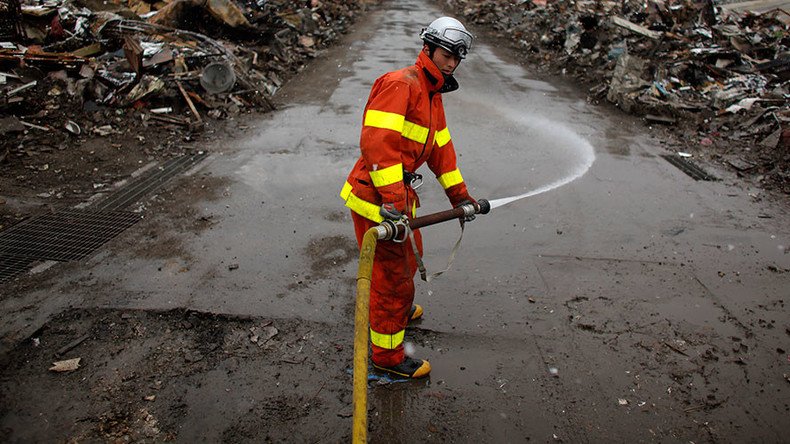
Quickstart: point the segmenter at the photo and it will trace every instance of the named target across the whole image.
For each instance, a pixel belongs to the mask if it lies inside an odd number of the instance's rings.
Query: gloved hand
[[[454,208],[457,208],[464,205],[469,204],[477,204],[476,200],[475,200],[469,196],[468,195],[468,199],[465,199],[456,204]],[[470,222],[474,220],[475,220],[476,216],[473,214],[461,218],[462,222]]]
[[[379,211],[380,215],[386,219],[393,220],[401,220],[404,216],[402,212],[398,210],[396,204],[392,203],[383,203],[381,206]]]

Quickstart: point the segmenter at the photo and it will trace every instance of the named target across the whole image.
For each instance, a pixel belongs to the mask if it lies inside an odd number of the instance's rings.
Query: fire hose
[[[468,203],[452,209],[411,219],[407,219],[403,222],[385,220],[380,225],[370,228],[364,235],[360,250],[360,257],[357,278],[357,290],[355,312],[354,350],[353,369],[353,420],[352,443],[367,443],[367,402],[369,319],[369,301],[373,263],[377,240],[405,240],[409,235],[411,230],[451,220],[464,218],[477,214],[487,214],[492,208],[487,200],[482,199],[475,203]]]

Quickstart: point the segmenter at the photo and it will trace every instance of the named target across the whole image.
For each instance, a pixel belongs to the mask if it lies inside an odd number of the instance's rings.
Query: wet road
[[[445,96],[445,106],[462,173],[474,197],[494,199],[540,190],[546,191],[497,209],[469,225],[453,269],[431,284],[418,283],[417,299],[426,309],[425,319],[406,334],[420,357],[430,358],[434,370],[430,382],[372,388],[371,437],[377,441],[453,440],[498,442],[545,441],[784,441],[788,428],[790,324],[786,304],[790,295],[789,217],[785,205],[772,205],[728,177],[720,182],[696,182],[657,156],[665,151],[647,127],[601,107],[591,106],[567,84],[538,81],[494,42],[481,39],[457,72],[461,90]],[[319,322],[350,330],[357,254],[351,221],[337,194],[357,156],[361,114],[370,86],[379,74],[413,63],[419,48],[417,34],[439,11],[429,1],[387,2],[346,37],[347,49],[331,49],[277,95],[287,106],[251,126],[242,136],[210,151],[215,154],[171,192],[180,201],[155,205],[163,211],[121,241],[142,246],[108,250],[78,266],[66,267],[43,288],[2,303],[3,313],[26,313],[3,329],[24,337],[54,313],[71,306],[152,309],[186,308],[215,313]],[[427,266],[435,271],[443,266],[459,233],[454,223],[424,229]],[[443,192],[425,166],[426,185],[420,189],[423,214],[448,208]],[[331,431],[349,426],[350,419],[337,417],[320,423]]]

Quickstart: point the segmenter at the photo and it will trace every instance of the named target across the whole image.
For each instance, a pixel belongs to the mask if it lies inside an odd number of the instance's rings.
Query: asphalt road
[[[371,441],[415,441],[510,442],[536,441],[783,442],[790,431],[790,318],[785,304],[790,302],[790,220],[786,198],[776,201],[710,165],[701,165],[724,179],[716,182],[695,181],[659,156],[684,147],[665,143],[654,129],[603,106],[590,106],[569,79],[542,79],[518,64],[501,43],[481,37],[456,74],[462,89],[445,96],[445,107],[463,175],[474,197],[494,199],[528,193],[533,195],[498,208],[468,225],[453,269],[430,284],[418,283],[416,300],[426,308],[425,319],[406,333],[418,356],[430,359],[433,369],[429,382],[371,386]],[[350,400],[350,347],[357,253],[351,220],[337,194],[357,157],[361,115],[370,86],[380,74],[413,63],[419,49],[418,32],[440,12],[429,1],[392,1],[371,12],[340,47],[327,51],[277,95],[282,108],[264,119],[239,121],[239,133],[219,146],[208,147],[209,159],[142,205],[147,218],[96,255],[80,263],[52,267],[33,276],[27,291],[0,300],[4,346],[15,353],[53,317],[67,309],[155,312],[180,308],[239,319],[272,319],[292,329],[302,325],[317,333],[311,367],[283,364],[300,381],[289,396],[323,398],[322,411],[308,409],[296,420],[286,415],[246,423],[250,430],[284,427],[292,431],[283,438],[346,440],[351,419],[326,410],[344,411]],[[263,388],[227,392],[218,402],[207,402],[211,376],[184,401],[190,413],[180,417],[163,406],[158,415],[171,417],[174,438],[242,439],[226,433],[244,399],[264,400],[273,395]],[[456,223],[423,229],[428,270],[442,269],[460,232]],[[2,416],[10,438],[68,436],[83,425],[65,423],[52,433],[23,426],[45,402]],[[449,207],[441,189],[425,166],[421,215]],[[4,376],[4,393],[24,396],[26,389],[16,379],[23,366]],[[222,383],[255,386],[255,371],[249,369]],[[325,353],[333,355],[330,365],[315,369]],[[203,422],[198,419],[212,416],[221,405],[219,419]],[[69,398],[61,394],[57,405],[64,410]]]

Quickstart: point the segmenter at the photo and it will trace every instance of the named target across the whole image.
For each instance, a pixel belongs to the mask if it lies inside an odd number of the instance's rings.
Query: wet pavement
[[[786,200],[775,202],[717,170],[720,182],[696,182],[658,156],[667,152],[653,130],[604,107],[592,107],[570,84],[537,80],[494,41],[481,39],[456,74],[462,89],[445,96],[445,106],[462,173],[474,197],[493,199],[529,193],[534,195],[497,208],[468,226],[453,269],[431,284],[417,283],[417,301],[427,309],[424,320],[407,332],[407,338],[434,368],[429,382],[371,386],[369,422],[372,442],[449,441],[521,442],[525,440],[582,442],[619,441],[785,441],[789,427],[790,322],[785,304],[790,296],[790,226]],[[333,439],[346,440],[351,421],[344,412],[349,403],[353,297],[357,255],[351,220],[337,194],[357,156],[361,114],[370,86],[379,74],[413,63],[419,48],[418,31],[440,13],[430,2],[388,2],[372,12],[342,44],[318,59],[280,93],[279,100],[289,104],[261,121],[240,122],[240,136],[214,148],[209,159],[146,203],[146,219],[84,263],[53,267],[33,276],[29,290],[0,300],[4,351],[19,344],[65,309],[156,310],[187,309],[239,319],[272,319],[289,328],[317,332],[307,366],[284,363],[295,384],[291,393],[276,392],[297,404],[321,399],[321,415],[303,405],[302,414],[270,416],[259,425],[249,412],[275,394],[257,386],[253,368],[220,378],[227,366],[210,369],[181,401],[190,413],[179,416],[162,406],[175,439],[188,440],[197,436],[254,441],[257,427],[286,427],[298,436],[321,437],[311,428],[324,428]],[[442,269],[460,232],[454,222],[423,229],[428,270]],[[426,166],[420,214],[447,209],[447,200]],[[25,406],[31,411],[4,416],[1,427],[17,430],[37,406]],[[210,386],[218,378],[228,386],[248,387],[246,393],[219,393]],[[29,431],[7,437],[50,438],[55,435]],[[324,347],[334,356],[315,371]],[[219,409],[224,413],[210,422],[197,421]],[[246,434],[227,434],[242,427]]]

